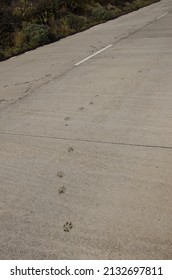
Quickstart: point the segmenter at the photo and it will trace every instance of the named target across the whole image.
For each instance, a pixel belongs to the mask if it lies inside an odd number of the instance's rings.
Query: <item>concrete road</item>
[[[0,63],[0,259],[172,259],[172,225],[171,221],[172,207],[172,51],[172,0],[165,0],[148,7],[57,42]]]

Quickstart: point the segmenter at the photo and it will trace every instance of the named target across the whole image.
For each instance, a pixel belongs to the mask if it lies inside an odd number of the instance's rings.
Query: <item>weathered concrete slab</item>
[[[172,178],[171,168],[172,164],[172,82],[171,78],[172,68],[172,54],[170,46],[172,42],[171,15],[172,5],[171,1],[162,1],[156,4],[53,44],[36,50],[0,64],[0,100],[0,149],[0,259],[172,259],[172,226],[171,222]],[[77,67],[74,64],[111,43],[112,47]],[[66,222],[71,222],[73,227],[66,232],[64,226]],[[156,18],[167,12],[161,19]]]

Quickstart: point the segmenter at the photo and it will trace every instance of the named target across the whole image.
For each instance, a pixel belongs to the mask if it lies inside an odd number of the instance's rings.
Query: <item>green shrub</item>
[[[113,19],[117,17],[118,17],[123,14],[123,11],[119,8],[116,7],[112,10],[108,11],[108,20]]]
[[[25,52],[27,49],[18,47],[16,47],[12,49],[11,52],[12,55],[17,55]]]
[[[104,7],[100,5],[95,5],[97,6],[92,9],[92,14],[91,16],[94,21],[98,22],[105,21],[109,19],[108,12]]]
[[[30,24],[24,24],[22,31],[25,37],[25,43],[27,43],[31,48],[35,48],[39,46],[47,44],[49,41],[49,36],[50,32],[48,27],[44,25],[36,24],[28,23]]]
[[[97,5],[97,7],[94,7],[92,10],[92,14],[91,16],[94,21],[99,22],[110,20],[115,18],[121,15],[124,12],[120,9],[121,8],[115,7],[112,9],[108,10],[104,7],[103,6]]]
[[[132,3],[126,2],[124,8],[123,7],[124,12],[128,13],[132,11],[133,9],[132,5],[130,4]]]
[[[143,7],[144,4],[142,0],[135,0],[131,5],[133,8],[134,9],[136,10],[142,7]]]
[[[0,50],[0,60],[3,60],[5,57],[4,52]]]
[[[86,26],[87,25],[87,21],[86,17],[82,16],[79,16],[74,14],[70,14],[65,17],[67,25],[74,31],[79,32],[77,31],[82,31]]]

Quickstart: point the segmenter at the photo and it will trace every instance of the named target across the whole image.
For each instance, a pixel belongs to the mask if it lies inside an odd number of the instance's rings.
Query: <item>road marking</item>
[[[83,63],[95,56],[101,53],[111,47],[113,46],[111,45],[109,45],[104,48],[89,56],[79,62],[74,65],[77,66],[78,66]]]
[[[160,16],[156,18],[157,20],[167,15],[168,13],[169,12],[165,13]]]

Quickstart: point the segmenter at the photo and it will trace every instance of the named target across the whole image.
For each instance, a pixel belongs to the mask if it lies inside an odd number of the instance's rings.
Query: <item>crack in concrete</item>
[[[172,146],[153,145],[142,144],[138,144],[119,142],[106,141],[96,140],[87,139],[73,138],[61,137],[53,136],[37,135],[33,135],[18,133],[4,132],[0,131],[0,135],[6,135],[26,137],[35,138],[39,138],[55,140],[73,141],[80,142],[84,142],[102,144],[112,145],[123,146],[140,147],[146,148],[150,148],[163,149],[172,150]]]
[[[43,87],[53,81],[61,78],[66,74],[71,71],[74,67],[71,67],[62,73],[52,78],[52,79],[42,83],[42,84],[35,88],[36,89],[30,90],[30,88],[26,89],[24,93],[28,93],[23,96],[17,99],[13,102],[9,104],[5,107],[0,110],[1,112],[7,109],[13,105],[21,101],[27,97],[27,96],[31,96],[30,95]]]

